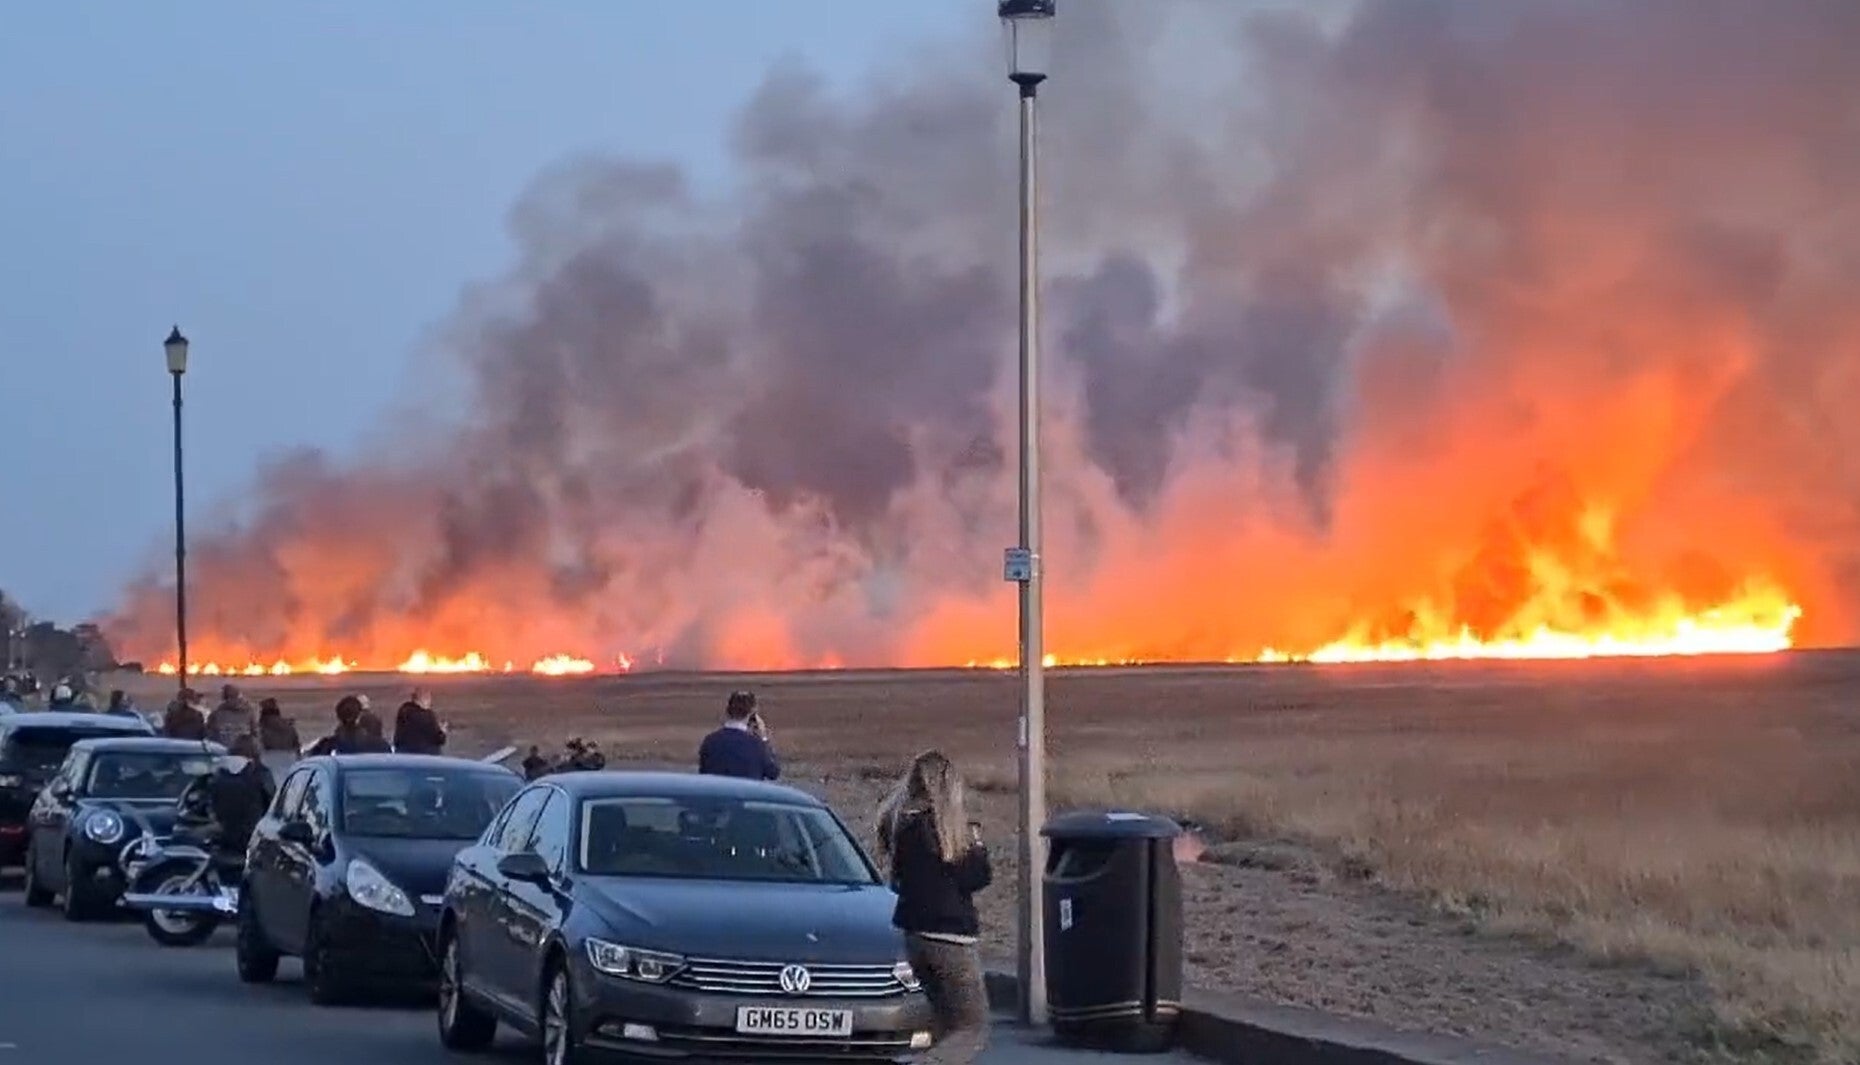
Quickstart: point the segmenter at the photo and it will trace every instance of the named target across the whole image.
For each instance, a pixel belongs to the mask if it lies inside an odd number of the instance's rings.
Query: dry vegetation
[[[1860,711],[1852,705],[1860,658],[1813,653],[1768,660],[1364,668],[1096,671],[1055,676],[1050,694],[1055,802],[1170,810],[1199,824],[1215,845],[1188,879],[1190,977],[1193,983],[1599,1061],[1860,1060]],[[467,679],[437,681],[442,709],[475,745],[590,735],[626,759],[684,761],[731,686],[755,687],[799,780],[858,813],[912,752],[936,744],[968,765],[1001,853],[1011,851],[1015,681],[1005,674],[868,674],[748,677],[648,676],[599,680]],[[308,732],[327,715],[329,688],[295,680],[273,686]],[[392,711],[405,679],[346,678]],[[989,917],[1003,943],[1011,936],[1008,889],[993,893]]]

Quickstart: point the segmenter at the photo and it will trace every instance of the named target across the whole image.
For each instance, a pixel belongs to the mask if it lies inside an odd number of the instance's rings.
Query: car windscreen
[[[124,735],[122,731],[57,727],[28,727],[15,728],[0,749],[0,765],[18,771],[48,773],[57,770],[74,744],[84,739]]]
[[[193,780],[212,772],[216,760],[212,754],[187,752],[120,752],[102,751],[94,756],[84,792],[88,797],[114,799],[176,799]]]
[[[694,797],[612,797],[582,801],[579,864],[583,872],[598,875],[843,884],[874,884],[873,872],[844,826],[824,808],[788,803]]]
[[[482,769],[393,768],[349,769],[341,775],[341,832],[357,836],[429,839],[475,840],[523,783],[511,774],[488,772]]]

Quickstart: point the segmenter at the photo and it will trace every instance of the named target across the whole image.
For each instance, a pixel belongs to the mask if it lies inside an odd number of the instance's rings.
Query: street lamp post
[[[1019,584],[1019,660],[1024,688],[1019,726],[1020,844],[1018,967],[1021,1021],[1031,1025],[1045,1024],[1047,1011],[1043,905],[1040,880],[1044,868],[1045,846],[1040,833],[1045,817],[1044,666],[1042,596],[1039,373],[1039,318],[1036,157],[1036,107],[1038,87],[1045,79],[1056,0],[999,0],[998,11],[1009,41],[1010,79],[1019,89],[1020,161],[1020,306],[1019,345],[1020,409],[1019,546],[1008,551],[1007,578]]]
[[[188,669],[185,549],[183,452],[182,433],[182,379],[186,371],[189,343],[176,325],[164,343],[167,367],[172,379],[174,501],[175,508],[176,630],[178,657],[177,684],[183,691],[188,685]]]

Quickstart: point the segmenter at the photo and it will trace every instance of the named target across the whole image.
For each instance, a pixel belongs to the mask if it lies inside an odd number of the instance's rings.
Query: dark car
[[[43,786],[57,773],[73,744],[88,737],[151,736],[154,731],[143,721],[110,715],[40,711],[0,715],[0,868],[22,863],[28,839],[28,815]]]
[[[125,848],[169,834],[176,816],[178,796],[195,780],[209,773],[223,749],[214,744],[142,736],[80,740],[71,746],[61,768],[41,792],[29,814],[29,836],[25,856],[24,892],[27,906],[47,906],[60,896],[68,920],[87,920],[111,911],[125,888],[122,858]]]
[[[258,824],[247,852],[244,888],[240,896],[236,955],[240,979],[254,984],[274,978],[281,955],[301,956],[311,997],[317,1004],[339,1004],[363,989],[387,991],[430,988],[437,975],[435,940],[445,883],[457,851],[471,844],[522,784],[521,777],[501,766],[442,756],[369,754],[315,757],[296,764],[284,781],[270,811]]]
[[[476,844],[460,852],[447,890],[441,928],[440,1036],[446,1046],[468,1051],[489,1045],[499,1022],[542,1040],[549,1065],[579,1062],[602,1050],[643,1057],[817,1060],[897,1060],[930,1046],[931,1013],[891,921],[895,898],[855,838],[824,802],[786,786],[724,777],[663,773],[604,772],[552,775],[521,791]]]

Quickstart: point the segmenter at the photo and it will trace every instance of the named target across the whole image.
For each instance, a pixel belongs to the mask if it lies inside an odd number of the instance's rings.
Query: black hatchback
[[[0,868],[22,863],[28,839],[28,818],[42,788],[57,774],[72,746],[83,739],[110,737],[149,736],[154,732],[143,719],[131,716],[57,712],[26,712],[0,715]]]
[[[253,984],[273,979],[282,955],[301,956],[311,998],[319,1004],[337,1004],[364,990],[429,990],[437,973],[434,941],[446,877],[458,850],[473,843],[523,781],[502,766],[449,757],[383,754],[316,757],[294,765],[250,842],[238,917],[236,956],[240,979]]]

